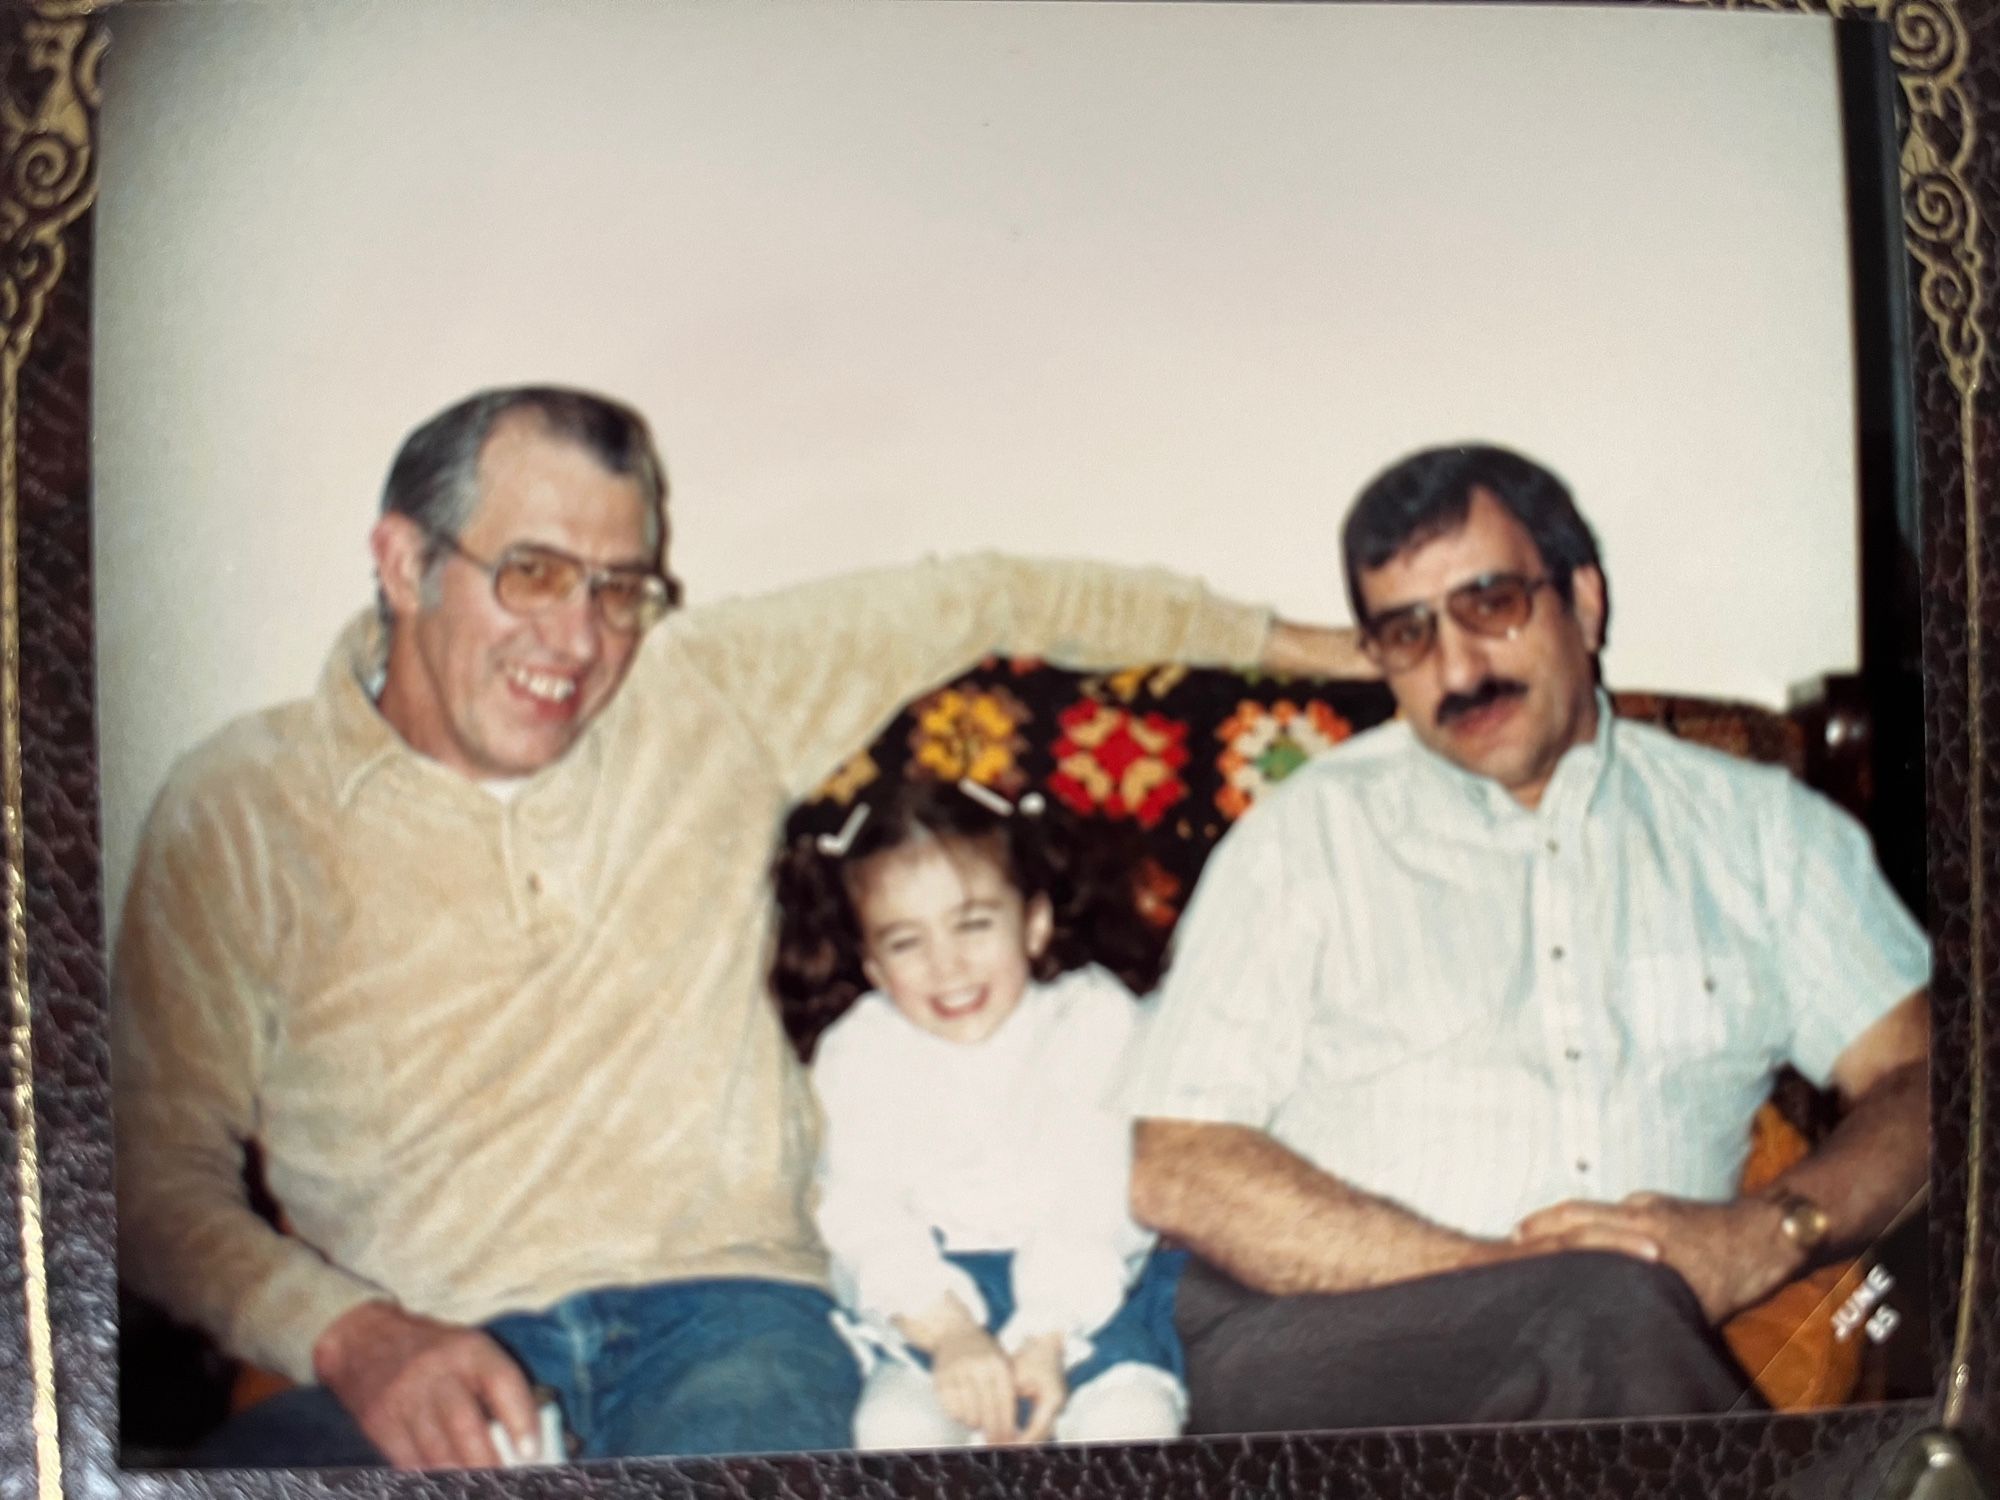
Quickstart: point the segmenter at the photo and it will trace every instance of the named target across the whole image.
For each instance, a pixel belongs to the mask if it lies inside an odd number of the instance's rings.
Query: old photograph
[[[119,1262],[122,1462],[132,1467],[473,1467],[725,1454],[1167,1442],[1181,1437],[1806,1411],[1929,1393],[1928,983],[1914,475],[1895,447],[1909,351],[1881,343],[1895,213],[1887,52],[1813,16],[1577,7],[565,0],[177,1],[110,15],[94,257],[93,562]]]

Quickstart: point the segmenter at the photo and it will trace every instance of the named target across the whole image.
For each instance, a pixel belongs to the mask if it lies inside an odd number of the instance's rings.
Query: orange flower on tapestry
[[[914,722],[909,741],[915,765],[940,780],[953,781],[967,778],[1015,794],[1025,781],[1018,763],[1027,746],[1019,731],[1032,715],[1012,694],[996,686],[972,689],[952,685],[927,696],[911,707]]]
[[[1182,889],[1181,881],[1149,854],[1140,859],[1133,875],[1135,904],[1142,918],[1155,928],[1169,929],[1174,926],[1179,916],[1178,904]]]
[[[1121,707],[1086,700],[1077,702],[1060,715],[1061,734],[1053,748],[1057,765],[1047,784],[1067,804],[1081,813],[1097,812],[1112,818],[1128,817],[1150,829],[1188,790],[1178,772],[1187,762],[1186,725],[1154,712],[1139,716]]]
[[[1215,732],[1225,746],[1217,762],[1224,782],[1215,799],[1220,810],[1231,819],[1240,817],[1266,789],[1284,779],[1305,762],[1353,734],[1351,723],[1322,702],[1308,702],[1302,707],[1285,699],[1268,706],[1245,700]]]

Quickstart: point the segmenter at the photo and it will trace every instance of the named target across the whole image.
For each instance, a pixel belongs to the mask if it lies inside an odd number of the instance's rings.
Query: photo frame
[[[1950,0],[1891,0],[1833,10],[1886,28],[1899,97],[1898,193],[1904,212],[1913,451],[1921,481],[1923,745],[1930,799],[1925,847],[1935,949],[1931,1278],[1937,1382],[1933,1398],[1796,1416],[1191,1441],[1158,1450],[1062,1450],[907,1458],[848,1456],[638,1463],[583,1472],[414,1479],[386,1474],[132,1472],[118,1466],[116,1296],[112,1257],[103,920],[98,835],[90,548],[90,278],[103,18],[97,5],[37,0],[0,11],[0,230],[7,253],[0,280],[0,814],[6,837],[9,1070],[6,1149],[10,1198],[0,1258],[14,1272],[0,1284],[0,1484],[42,1500],[68,1494],[447,1490],[566,1494],[629,1483],[667,1491],[1151,1492],[1204,1495],[1331,1490],[1375,1495],[1472,1494],[1876,1493],[1960,1442],[1976,1454],[1996,1440],[1996,1202],[1988,1120],[1994,1068],[1996,790],[1987,761],[1988,728],[2000,721],[1993,557],[1995,394],[1989,339],[1995,258],[1996,18]]]

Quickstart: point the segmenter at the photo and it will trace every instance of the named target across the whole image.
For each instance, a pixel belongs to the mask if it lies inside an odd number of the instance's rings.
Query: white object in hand
[[[489,1434],[503,1466],[509,1468],[559,1464],[566,1456],[564,1436],[559,1410],[555,1402],[547,1401],[539,1407],[539,1432],[525,1451],[518,1449],[504,1426],[497,1420],[489,1422]]]

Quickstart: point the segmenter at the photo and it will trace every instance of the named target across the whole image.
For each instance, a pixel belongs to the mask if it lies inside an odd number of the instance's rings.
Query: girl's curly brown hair
[[[870,987],[862,969],[862,940],[854,912],[853,880],[871,857],[920,841],[937,840],[978,846],[990,852],[1026,901],[1045,896],[1052,913],[1051,939],[1032,965],[1033,977],[1042,983],[1087,964],[1099,964],[1138,995],[1155,988],[1164,966],[1167,935],[1140,913],[1134,883],[1137,856],[1118,828],[1084,822],[1059,805],[1002,815],[954,783],[912,779],[865,803],[867,810],[843,855],[824,852],[815,833],[800,834],[780,850],[771,871],[780,916],[770,980],[788,1030],[807,1056],[818,1034]]]

